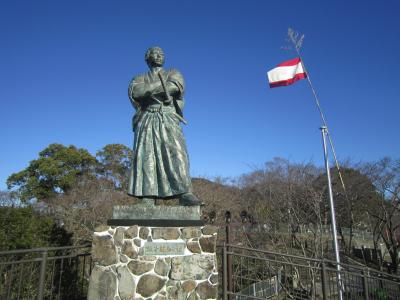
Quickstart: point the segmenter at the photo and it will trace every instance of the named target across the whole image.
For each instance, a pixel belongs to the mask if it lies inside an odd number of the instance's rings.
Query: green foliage
[[[100,170],[103,175],[109,180],[113,181],[115,186],[117,189],[126,190],[129,176],[130,165],[132,154],[132,150],[124,145],[120,144],[108,144],[95,154],[100,163]]]
[[[58,193],[62,193],[66,192],[73,187],[79,177],[93,173],[97,163],[96,159],[86,150],[77,148],[71,145],[67,147],[60,144],[52,144],[39,153],[39,158],[31,161],[27,168],[8,177],[7,182],[8,189],[14,189],[21,201],[27,201],[34,198],[45,201]]]
[[[21,207],[17,208],[9,207],[0,207],[0,249],[3,250],[26,249],[49,246],[59,246],[70,245],[72,235],[56,225],[55,221],[51,217],[41,215],[35,212],[32,207]]]
[[[2,220],[8,220],[10,227],[0,231],[0,238],[3,243],[1,247],[21,248],[43,246],[52,241],[44,241],[45,236],[64,244],[71,239],[65,232],[56,227],[51,219],[42,217],[39,225],[32,219],[26,228],[23,222],[24,218],[29,219],[29,214],[34,214],[27,208],[8,211],[6,207],[24,206],[28,204],[37,202],[45,206],[47,215],[62,221],[67,229],[74,233],[74,244],[89,239],[92,233],[94,224],[102,223],[109,217],[113,204],[133,200],[126,193],[132,152],[129,148],[121,144],[113,144],[107,145],[97,152],[97,159],[86,150],[72,146],[66,146],[59,144],[51,144],[40,152],[37,159],[31,161],[27,167],[19,172],[12,174],[7,181],[8,188],[12,189],[12,193],[6,192],[0,193],[0,204],[4,206]],[[37,234],[43,238],[36,238]]]

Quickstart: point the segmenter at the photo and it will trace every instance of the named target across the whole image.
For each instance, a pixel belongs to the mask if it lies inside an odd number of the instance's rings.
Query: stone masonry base
[[[99,226],[94,233],[92,249],[92,258],[95,263],[90,280],[88,296],[88,300],[161,300],[168,299],[187,300],[216,299],[218,279],[216,256],[215,250],[217,235],[217,228],[213,226],[191,227],[148,227],[134,225],[136,226]],[[178,245],[180,253],[171,253],[169,245]],[[151,244],[159,247],[149,255],[149,248]]]

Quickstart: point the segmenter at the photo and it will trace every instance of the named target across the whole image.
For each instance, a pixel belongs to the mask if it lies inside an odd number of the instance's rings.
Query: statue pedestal
[[[121,218],[121,213],[117,219],[114,210],[113,219],[108,221],[109,225],[97,227],[93,237],[92,258],[95,263],[90,280],[88,296],[88,300],[100,300],[105,299],[115,300],[152,299],[156,300],[169,299],[189,300],[198,299],[216,299],[218,277],[216,255],[215,251],[217,235],[217,227],[202,224],[199,213],[196,221],[187,217],[186,220],[168,219],[135,219]],[[177,226],[180,221],[184,221],[185,226]],[[160,220],[164,220],[165,226],[160,226]],[[176,207],[179,211],[183,207]],[[124,225],[115,224],[119,222]]]

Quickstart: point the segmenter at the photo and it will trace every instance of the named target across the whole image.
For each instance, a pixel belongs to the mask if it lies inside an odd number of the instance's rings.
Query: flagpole
[[[320,128],[322,133],[324,158],[328,184],[329,199],[331,218],[331,223],[333,238],[333,244],[335,255],[336,266],[337,272],[337,281],[339,297],[340,300],[343,300],[342,287],[340,259],[340,255],[337,234],[336,221],[334,201],[333,196],[331,179],[327,148],[326,143],[326,137],[328,137],[340,179],[344,190],[346,195],[344,183],[342,178],[331,138],[329,133],[327,124],[323,113],[315,90],[312,84],[309,74],[306,70],[304,63],[299,51],[296,46],[296,50],[300,58],[301,63],[304,71],[306,75],[307,80],[312,91],[323,123],[323,126]]]
[[[335,213],[334,205],[332,188],[330,172],[328,156],[327,147],[326,145],[327,127],[322,125],[321,130],[323,143],[323,147],[325,166],[327,175],[328,185],[329,198],[332,228],[333,238],[333,244],[334,248],[336,265],[337,273],[337,282],[339,295],[339,299],[341,300],[343,299],[342,290],[342,283],[340,271],[341,271],[340,261],[339,248],[337,240],[336,220]]]
[[[347,200],[347,194],[346,189],[337,158],[336,152],[334,148],[333,142],[331,138],[327,123],[324,116],[318,97],[310,78],[309,73],[306,69],[303,59],[299,50],[301,46],[304,36],[304,34],[297,42],[293,36],[293,30],[289,28],[289,36],[300,59],[303,70],[306,74],[306,77],[313,94],[315,101],[317,107],[321,117],[323,124],[327,129],[327,134],[328,138],[331,148],[335,163],[336,169],[337,167],[339,178],[346,198]]]
[[[320,128],[322,133],[323,141],[323,148],[325,164],[326,171],[328,184],[329,198],[330,209],[331,215],[331,222],[333,237],[333,244],[335,255],[336,266],[337,272],[337,281],[339,297],[340,300],[343,300],[342,288],[342,284],[340,271],[341,269],[340,265],[340,261],[339,246],[337,240],[337,235],[336,222],[335,211],[332,188],[327,149],[326,144],[326,136],[328,136],[334,158],[338,172],[341,183],[347,199],[347,195],[343,179],[342,178],[339,166],[333,144],[328,129],[327,123],[324,116],[319,100],[310,78],[309,74],[306,69],[301,55],[299,49],[301,45],[304,35],[297,43],[293,35],[293,31],[289,30],[289,36],[299,57],[308,82],[311,89],[319,112],[322,120],[323,126]]]
[[[303,59],[297,47],[295,47],[296,51],[300,58],[301,63],[304,71],[306,73],[306,77],[313,94],[315,101],[323,123],[323,126],[325,126],[327,131],[326,131],[329,142],[332,150],[332,155],[333,153],[335,163],[342,186],[347,198],[347,196],[346,189],[344,183],[340,170],[340,167],[337,158],[333,143],[329,132],[327,123],[324,116],[318,97],[311,81],[311,79],[308,72],[305,67]]]

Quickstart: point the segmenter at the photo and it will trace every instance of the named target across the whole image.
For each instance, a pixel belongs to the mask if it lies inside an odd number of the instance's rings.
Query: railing
[[[224,300],[272,299],[280,300],[285,299],[301,300],[306,299],[339,299],[340,293],[343,299],[386,300],[400,299],[400,277],[394,276],[368,268],[340,263],[340,272],[338,272],[336,263],[332,261],[309,258],[225,244],[222,248],[222,284]],[[90,246],[80,246],[7,251],[0,252],[0,299],[58,299],[64,299],[75,300],[86,299],[88,285],[92,264],[90,254]]]
[[[293,299],[297,300],[306,299],[338,299],[391,300],[400,299],[400,277],[394,276],[368,268],[344,264],[340,264],[340,272],[338,272],[336,262],[328,260],[322,260],[253,249],[225,244],[222,249],[223,300],[270,299]]]
[[[86,299],[89,278],[91,271],[90,245],[70,247],[61,247],[6,251],[0,252],[0,299],[36,299],[40,300],[45,299],[55,299],[59,300],[64,299],[75,300]]]

